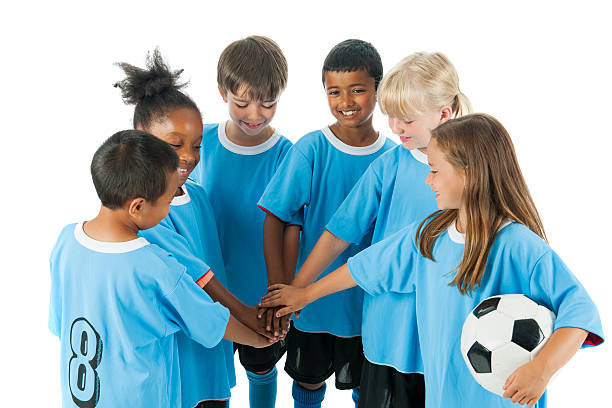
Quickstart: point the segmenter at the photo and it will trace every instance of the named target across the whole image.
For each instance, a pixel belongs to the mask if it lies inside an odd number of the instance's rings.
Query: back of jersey
[[[118,243],[96,241],[85,235],[82,226],[73,224],[64,229],[51,255],[51,276],[52,284],[49,329],[60,338],[63,407],[180,406],[180,394],[177,357],[174,332],[178,330],[167,310],[168,297],[179,285],[184,268],[157,247],[149,244],[144,238]]]

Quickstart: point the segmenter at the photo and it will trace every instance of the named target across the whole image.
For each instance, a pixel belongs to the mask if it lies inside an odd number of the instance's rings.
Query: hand
[[[251,344],[249,344],[253,347],[258,348],[264,348],[269,346],[279,340],[277,339],[273,340],[273,339],[266,337],[263,336],[259,334],[255,334],[255,341]]]
[[[284,306],[276,311],[276,316],[281,317],[302,309],[308,303],[306,295],[306,288],[302,288],[289,285],[280,284],[276,284],[269,287],[269,292],[262,300],[259,304],[260,307],[273,307]]]
[[[259,318],[259,310],[257,306],[246,306],[245,311],[241,315],[239,320],[246,326],[257,333],[273,341],[278,340],[278,336],[274,336],[274,335],[270,330],[266,330],[266,321]]]
[[[503,388],[505,391],[502,397],[509,398],[514,403],[518,403],[522,405],[534,406],[543,394],[550,379],[550,376],[546,374],[543,366],[535,360],[516,369],[508,378]]]

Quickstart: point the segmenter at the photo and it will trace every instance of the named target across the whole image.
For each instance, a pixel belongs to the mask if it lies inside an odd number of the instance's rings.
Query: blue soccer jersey
[[[398,145],[377,159],[372,163],[325,227],[328,231],[347,242],[360,243],[373,230],[372,243],[376,243],[413,222],[422,220],[438,208],[431,188],[423,183],[429,171],[427,155],[417,149],[408,151],[402,145]],[[423,372],[417,330],[414,294],[386,293],[374,297],[365,292],[363,304],[362,339],[365,357],[374,364],[390,366],[403,373]],[[384,323],[392,315],[404,317],[394,322],[392,331],[385,329]],[[402,347],[397,347],[401,340]]]
[[[267,188],[259,203],[261,208],[284,221],[299,219],[304,222],[300,243],[300,252],[297,267],[300,268],[323,232],[327,223],[372,161],[396,144],[382,135],[370,146],[356,147],[345,144],[337,138],[328,127],[308,134],[299,140],[290,151]],[[361,336],[361,329],[363,292],[358,287],[316,300],[301,311],[300,318],[294,320],[295,327],[302,331],[311,332],[325,332],[342,337]],[[347,259],[369,245],[371,238],[371,232],[360,241],[361,245],[352,245],[335,260],[320,276],[323,277],[344,263]]]
[[[187,267],[187,271],[201,287],[202,277],[207,274],[209,265],[216,278],[223,284],[227,285],[215,218],[211,205],[203,188],[188,180],[182,187],[183,195],[175,197],[171,203],[169,215],[156,226],[148,230],[141,231],[140,235],[174,255],[180,263]],[[183,407],[194,407],[199,401],[228,399],[230,395],[230,388],[236,385],[232,342],[225,340],[213,348],[207,348],[192,340],[183,333],[179,332],[177,338],[180,366]]]
[[[414,242],[418,224],[415,223],[365,250],[348,261],[349,271],[359,286],[373,296],[388,292],[403,293],[415,293],[419,337],[424,366],[427,407],[515,407],[512,402],[486,390],[475,381],[464,361],[460,348],[462,327],[467,316],[484,299],[495,295],[521,293],[556,313],[554,328],[567,327],[582,328],[590,333],[584,345],[597,345],[603,341],[602,327],[597,309],[585,290],[557,255],[542,239],[520,223],[510,223],[499,231],[490,250],[486,268],[480,285],[468,295],[462,295],[456,286],[448,286],[456,272],[452,272],[463,257],[465,236],[457,231],[454,224],[436,240],[433,251],[433,261],[422,256]],[[545,395],[536,406],[545,407]]]
[[[209,196],[216,218],[223,258],[227,275],[228,289],[244,303],[248,305],[256,305],[267,292],[268,279],[263,250],[263,223],[266,216],[257,207],[257,202],[291,145],[290,141],[278,133],[274,133],[267,141],[257,146],[247,147],[236,145],[227,138],[225,131],[225,124],[204,125],[200,162],[192,174],[193,178],[204,187]]]
[[[192,339],[207,347],[216,347],[223,337],[229,317],[229,310],[209,298],[170,254],[142,238],[120,243],[95,241],[83,232],[83,224],[73,224],[64,228],[51,254],[51,295],[49,321],[49,329],[60,338],[60,357],[63,407],[181,406],[181,392],[176,332],[183,331]]]

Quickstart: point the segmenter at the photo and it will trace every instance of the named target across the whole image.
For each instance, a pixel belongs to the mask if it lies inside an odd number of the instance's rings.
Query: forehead
[[[327,88],[334,87],[340,87],[356,85],[369,86],[375,87],[375,79],[365,70],[358,70],[356,71],[326,71],[324,75],[325,81],[325,85]]]
[[[201,136],[203,127],[202,120],[200,113],[194,109],[184,108],[180,108],[167,113],[163,119],[153,122],[148,130],[149,132],[158,137],[162,137],[168,134],[174,134],[183,135],[191,137],[196,137]]]
[[[261,101],[253,97],[253,93],[252,90],[245,86],[241,86],[235,93],[228,91],[228,95],[230,98],[244,102],[252,103],[265,102],[270,102],[274,99],[268,99]]]

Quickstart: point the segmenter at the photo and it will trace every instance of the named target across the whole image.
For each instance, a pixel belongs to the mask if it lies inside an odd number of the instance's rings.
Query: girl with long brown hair
[[[434,191],[439,210],[421,222],[413,224],[349,259],[347,263],[326,277],[304,289],[277,286],[262,304],[266,306],[288,305],[280,314],[301,308],[306,303],[347,287],[358,285],[371,295],[386,293],[415,293],[419,338],[425,373],[426,407],[456,407],[471,406],[504,407],[517,403],[543,407],[547,399],[541,398],[552,375],[571,358],[580,347],[600,344],[603,340],[601,324],[596,307],[580,283],[546,242],[542,224],[519,167],[510,137],[502,125],[493,117],[482,114],[474,114],[446,122],[434,130],[428,149],[428,158],[431,169],[425,183]],[[518,368],[506,381],[504,399],[485,390],[472,378],[460,352],[460,339],[463,322],[475,306],[489,296],[521,293],[553,311],[557,317],[551,338],[532,361]],[[391,314],[389,318],[402,318]]]

